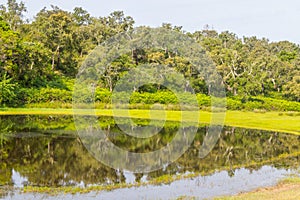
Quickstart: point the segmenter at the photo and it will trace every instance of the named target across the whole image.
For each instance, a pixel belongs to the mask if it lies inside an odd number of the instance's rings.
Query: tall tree
[[[18,4],[16,0],[7,0],[7,6],[4,5],[0,5],[0,14],[3,18],[3,19],[9,23],[12,30],[16,30],[19,29],[20,25],[22,25],[24,22],[23,17],[24,19],[24,12],[27,12],[27,9],[22,1],[19,3]]]

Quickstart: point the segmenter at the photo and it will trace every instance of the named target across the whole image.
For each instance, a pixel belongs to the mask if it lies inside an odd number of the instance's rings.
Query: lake
[[[276,184],[277,181],[292,174],[299,175],[300,157],[300,136],[288,134],[231,127],[224,127],[219,139],[211,152],[204,158],[199,158],[199,149],[209,128],[204,125],[200,125],[194,139],[187,151],[174,162],[158,170],[147,173],[134,173],[124,170],[111,168],[103,164],[93,157],[85,147],[75,128],[72,116],[27,116],[0,116],[0,199],[7,199],[83,199],[175,199],[181,196],[194,196],[200,198],[212,198],[218,196],[234,194]],[[179,128],[179,122],[166,122],[162,127],[160,123],[150,125],[150,131],[158,129],[159,133],[146,139],[123,134],[122,130],[111,117],[99,117],[98,122],[107,135],[110,141],[126,151],[144,153],[155,151],[167,145],[174,137]],[[39,187],[56,188],[71,187],[88,188],[94,186],[104,186],[108,187],[120,184],[123,187],[100,191],[93,191],[82,194],[64,194],[60,193],[53,195],[45,193],[37,193],[23,192],[24,188],[31,187]],[[149,121],[136,119],[132,130],[149,125]],[[124,187],[125,183],[134,187]]]

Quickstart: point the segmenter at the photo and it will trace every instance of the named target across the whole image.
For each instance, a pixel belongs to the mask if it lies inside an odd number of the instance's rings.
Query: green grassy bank
[[[164,120],[165,119],[174,121],[195,122],[209,124],[212,118],[212,113],[207,111],[194,112],[192,111],[174,111],[152,110],[153,111],[145,110],[129,110],[129,114],[127,110],[118,110],[114,112],[108,109],[98,109],[94,111],[84,109],[75,111],[71,109],[46,109],[38,108],[40,109],[24,108],[9,108],[5,109],[0,109],[0,115],[74,115],[72,114],[81,115],[91,115],[95,114],[99,116],[113,116],[128,117],[146,119]],[[300,112],[267,112],[259,113],[261,112],[226,111],[224,125],[229,126],[266,130],[290,133],[300,135]],[[213,113],[214,119],[217,118],[222,119],[224,113]],[[219,124],[222,120],[218,120]]]

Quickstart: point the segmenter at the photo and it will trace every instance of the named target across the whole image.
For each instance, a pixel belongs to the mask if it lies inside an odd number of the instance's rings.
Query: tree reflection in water
[[[123,171],[110,168],[100,163],[89,154],[77,136],[71,116],[0,116],[0,123],[0,186],[13,186],[12,173],[14,169],[28,180],[24,185],[45,186],[58,186],[77,185],[83,182],[85,186],[92,184],[113,184],[127,182]],[[227,169],[229,174],[234,176],[234,170],[239,167],[244,167],[252,169],[256,169],[266,164],[271,164],[278,168],[298,168],[300,156],[300,136],[278,133],[230,127],[225,127],[217,144],[209,155],[202,159],[199,158],[199,150],[208,127],[200,126],[197,134],[189,150],[176,161],[165,168],[146,174],[148,180],[168,174],[174,174],[190,172],[205,174],[212,173],[218,170]],[[99,117],[99,122],[105,131],[110,141],[121,148],[134,152],[150,152],[161,148],[168,144],[173,138],[178,129],[178,124],[173,122],[167,122],[162,130],[156,135],[146,139],[132,137],[123,133],[114,122],[112,118],[104,117]],[[147,120],[135,120],[138,126],[131,129],[147,125]],[[135,181],[139,182],[145,174],[135,174]],[[101,147],[103,141],[94,141],[94,146]],[[160,128],[152,126],[149,131]],[[5,196],[5,192],[1,189],[0,194]]]

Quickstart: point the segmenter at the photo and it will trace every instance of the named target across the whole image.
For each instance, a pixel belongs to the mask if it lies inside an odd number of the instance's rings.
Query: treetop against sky
[[[144,25],[148,25],[154,27],[160,26],[164,22],[182,26],[184,30],[191,31],[200,30],[207,24],[213,26],[216,30],[221,31],[228,30],[236,33],[239,35],[264,37],[268,38],[272,41],[287,40],[300,44],[300,26],[298,26],[300,15],[300,2],[296,0],[288,0],[284,1],[278,0],[253,0],[249,1],[231,0],[226,1],[220,0],[162,0],[143,1],[133,0],[120,1],[122,0],[106,1],[77,0],[71,1],[49,0],[48,1],[32,0],[23,0],[29,12],[25,15],[31,19],[44,7],[50,8],[50,5],[55,5],[65,10],[71,11],[75,7],[82,7],[94,16],[106,16],[110,13],[116,10],[120,10],[124,11],[126,15],[132,16],[136,22],[135,26]],[[7,0],[0,0],[0,4],[5,4]]]

